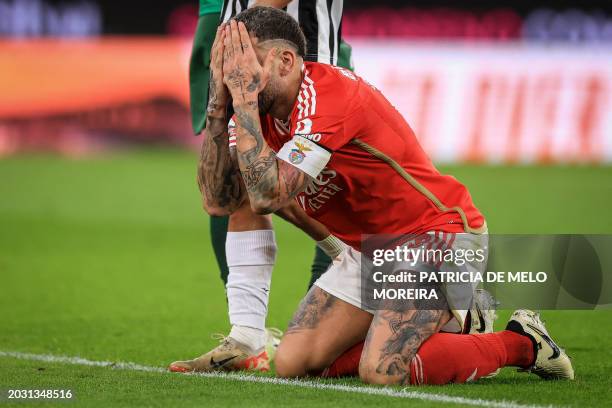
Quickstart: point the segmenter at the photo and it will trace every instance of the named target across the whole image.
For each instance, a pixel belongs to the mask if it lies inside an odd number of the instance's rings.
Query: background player
[[[232,340],[230,346],[224,342],[212,352],[218,361],[223,360],[227,350],[231,353],[236,341],[247,347],[239,348],[244,358],[233,360],[232,365],[246,359],[251,370],[268,367],[267,359],[273,350],[270,346],[267,353],[260,352],[264,344],[274,345],[278,331],[265,331],[265,319],[267,315],[268,295],[276,251],[276,245],[270,216],[254,214],[247,206],[230,217],[222,213],[211,214],[210,223],[211,239],[223,281],[226,285],[230,320],[232,328],[228,338]],[[351,69],[350,47],[340,40],[343,1],[301,0],[224,1],[222,9],[219,2],[202,0],[200,4],[200,15],[190,63],[190,83],[193,128],[196,134],[202,131],[206,122],[208,98],[210,51],[215,32],[213,22],[221,14],[221,21],[225,22],[248,6],[263,5],[284,9],[300,22],[306,36],[308,49],[305,59],[330,64],[338,63]],[[329,267],[331,260],[344,246],[320,224],[306,216],[300,208],[294,205],[279,211],[279,215],[305,231],[317,242],[309,286]],[[222,366],[211,367],[208,352],[202,358],[171,363],[170,369],[175,371],[216,369]]]

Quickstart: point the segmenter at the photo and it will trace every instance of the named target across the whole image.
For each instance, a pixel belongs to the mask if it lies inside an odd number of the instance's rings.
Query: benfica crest
[[[296,147],[291,150],[289,154],[289,160],[291,163],[296,165],[302,163],[304,159],[306,156],[305,152],[313,150],[307,146],[306,145],[296,141],[295,144]]]

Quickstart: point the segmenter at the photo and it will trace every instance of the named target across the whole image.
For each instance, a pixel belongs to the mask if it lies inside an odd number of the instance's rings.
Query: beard
[[[263,90],[259,93],[258,98],[258,107],[260,115],[265,115],[269,114],[273,104],[276,97],[276,88],[274,85],[272,79]]]

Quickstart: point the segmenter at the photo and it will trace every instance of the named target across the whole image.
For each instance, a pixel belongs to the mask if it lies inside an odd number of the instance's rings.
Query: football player
[[[277,351],[276,374],[287,377],[321,373],[333,366],[362,342],[357,374],[366,382],[380,384],[440,384],[473,381],[506,366],[516,366],[548,379],[573,379],[573,368],[567,354],[554,343],[536,312],[516,310],[503,332],[464,335],[440,332],[454,326],[464,330],[468,311],[449,309],[432,310],[404,307],[371,311],[360,303],[361,241],[362,234],[396,234],[428,237],[444,241],[452,248],[487,248],[487,231],[485,219],[473,202],[467,188],[452,177],[440,174],[422,149],[408,124],[379,91],[348,70],[305,60],[306,44],[298,23],[287,14],[271,8],[256,7],[240,13],[217,33],[217,45],[212,52],[222,59],[223,84],[215,83],[207,130],[210,140],[203,145],[204,164],[200,170],[205,207],[210,213],[235,212],[248,205],[255,214],[269,214],[297,201],[305,212],[348,245],[329,270],[316,282],[298,309]],[[225,128],[226,104],[231,100],[235,112],[236,162],[228,147],[218,148],[230,139]],[[469,266],[479,271],[485,266],[478,262]]]

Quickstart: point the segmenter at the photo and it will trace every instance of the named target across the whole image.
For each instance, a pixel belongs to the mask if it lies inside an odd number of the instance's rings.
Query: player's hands
[[[217,29],[216,36],[212,46],[211,53],[210,69],[211,75],[209,87],[209,100],[207,110],[207,115],[218,116],[224,116],[226,112],[226,108],[230,98],[230,94],[223,80],[223,62],[224,44],[225,30],[222,24]]]
[[[252,43],[246,28],[242,22],[237,23],[234,19],[225,27],[223,73],[224,82],[228,88],[233,100],[234,106],[248,104],[257,104],[258,93],[263,90],[269,80],[271,71],[272,63],[275,53],[275,49],[270,50],[267,55],[263,66],[259,63]]]

